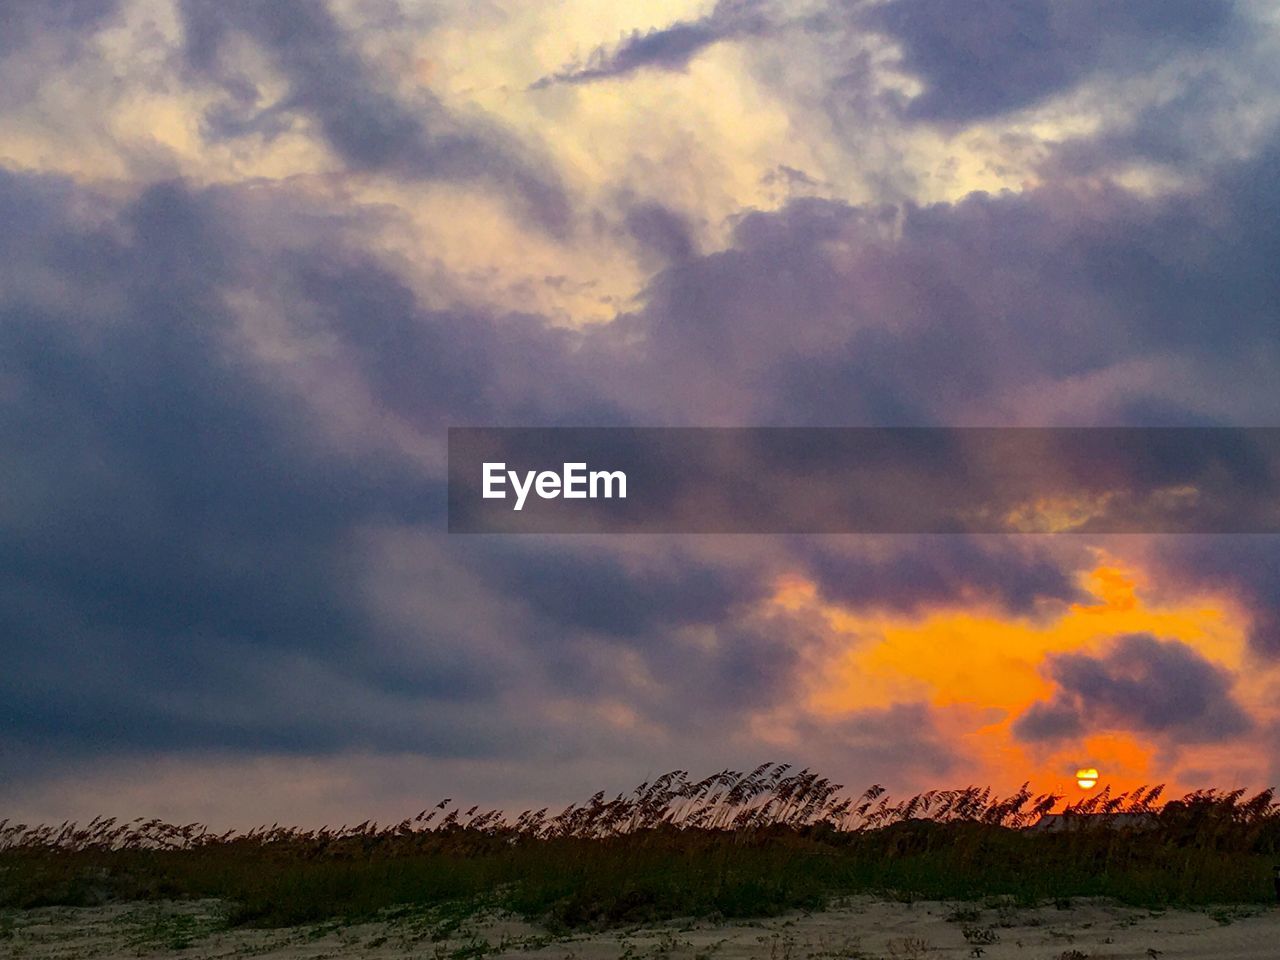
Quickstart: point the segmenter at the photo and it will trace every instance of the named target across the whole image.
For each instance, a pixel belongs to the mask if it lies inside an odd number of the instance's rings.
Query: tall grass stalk
[[[1047,898],[1098,895],[1146,905],[1260,902],[1272,898],[1271,866],[1280,848],[1280,807],[1272,792],[1202,790],[1165,803],[1159,786],[1113,794],[1107,789],[1065,808],[1079,828],[1058,832],[1026,831],[1063,799],[1024,787],[1005,797],[978,787],[931,791],[895,801],[878,784],[855,796],[815,772],[770,763],[749,772],[725,770],[697,780],[678,770],[611,798],[602,793],[553,813],[543,808],[512,815],[442,802],[400,822],[308,829],[275,825],[244,831],[215,832],[204,825],[106,819],[38,826],[0,821],[0,906],[78,905],[112,900],[213,897],[227,901],[237,924],[276,925],[369,916],[393,907],[497,906],[567,928],[687,915],[755,916],[821,906],[832,896],[869,891],[904,898],[972,898],[1006,894],[1028,903]]]

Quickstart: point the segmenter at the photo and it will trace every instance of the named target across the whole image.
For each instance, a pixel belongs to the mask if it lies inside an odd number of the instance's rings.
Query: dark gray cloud
[[[246,287],[292,304],[288,317],[298,335],[338,339],[379,398],[405,394],[403,410],[428,432],[459,411],[519,410],[523,389],[489,390],[489,405],[463,408],[460,388],[439,385],[449,372],[466,372],[470,339],[486,323],[511,330],[518,318],[457,317],[420,310],[393,279],[344,246],[337,220],[308,221],[286,201],[269,214],[237,189],[194,190],[176,182],[147,189],[99,226],[85,226],[76,211],[103,202],[65,181],[0,173],[0,212],[24,229],[0,238],[6,296],[0,307],[0,377],[7,400],[0,418],[0,642],[9,665],[0,684],[6,732],[61,752],[155,749],[216,749],[320,752],[356,748],[476,756],[526,749],[537,724],[510,731],[494,703],[539,687],[512,685],[502,658],[468,627],[468,608],[442,591],[434,600],[438,616],[397,624],[370,602],[357,532],[363,529],[442,527],[442,481],[385,444],[336,444],[303,396],[251,358],[227,300]],[[345,293],[315,284],[320,263],[349,281]],[[391,371],[384,364],[406,351],[416,366]],[[504,333],[479,345],[491,365]],[[528,626],[516,620],[510,646],[518,651]],[[490,365],[475,375],[498,380]]]
[[[1232,696],[1232,676],[1180,641],[1163,641],[1144,633],[1119,637],[1101,657],[1078,653],[1053,654],[1047,658],[1046,673],[1058,687],[1051,699],[1031,706],[1014,724],[1014,735],[1028,741],[1075,739],[1101,730],[1124,730],[1170,738],[1177,743],[1215,742],[1229,739],[1252,728],[1252,720]]]
[[[1006,612],[1031,616],[1045,609],[1061,609],[1064,604],[1083,600],[1082,592],[1074,580],[1073,571],[1087,566],[1080,545],[1070,541],[1055,544],[1039,538],[973,537],[943,536],[914,538],[817,538],[796,545],[797,553],[807,559],[806,569],[827,600],[856,608],[914,612],[932,607],[962,604],[990,604]]]
[[[626,559],[605,548],[557,551],[552,544],[444,546],[441,478],[382,443],[346,445],[329,437],[306,397],[252,358],[228,302],[244,289],[287,304],[287,322],[297,336],[336,344],[343,366],[358,373],[380,406],[434,438],[452,418],[522,416],[555,422],[593,408],[592,390],[565,337],[538,318],[424,310],[394,275],[345,243],[340,219],[309,215],[284,197],[171,183],[150,187],[96,226],[82,223],[76,211],[108,203],[61,179],[0,173],[0,211],[23,232],[1,237],[0,378],[8,400],[0,417],[0,641],[8,666],[0,686],[7,733],[62,755],[160,749],[323,753],[341,749],[404,750],[432,756],[490,756],[543,747],[594,749],[593,734],[538,715],[540,696],[628,697],[653,724],[678,728],[697,713],[705,730],[790,688],[798,655],[784,637],[738,616],[765,591],[765,564],[733,565],[692,554]],[[398,615],[395,598],[369,596],[379,556],[359,547],[361,530],[426,531],[423,580],[403,589],[410,604],[428,603],[431,614]],[[616,668],[616,651],[632,650],[652,676],[643,683]],[[690,627],[714,630],[721,639],[709,649],[691,648],[676,635]],[[532,358],[542,358],[525,380],[511,374]]]
[[[627,208],[623,220],[623,225],[627,233],[638,248],[643,260],[663,267],[688,260],[696,254],[698,245],[693,228],[687,218],[661,203],[652,201],[631,203]]]
[[[493,121],[477,116],[458,116],[427,90],[420,91],[412,103],[399,98],[366,60],[323,2],[288,0],[264,5],[250,0],[181,0],[187,64],[196,75],[218,81],[228,96],[205,116],[205,134],[219,139],[253,133],[269,135],[284,128],[289,114],[300,113],[313,118],[329,146],[350,168],[411,178],[486,182],[518,202],[541,226],[560,234],[570,228],[571,210],[564,188],[546,161]],[[225,41],[231,33],[249,37],[264,50],[290,86],[281,101],[264,105],[258,83],[225,62]]]
[[[1248,634],[1253,653],[1270,660],[1280,657],[1280,537],[1262,535],[1176,538],[1160,538],[1151,552],[1149,562],[1155,571],[1155,582],[1163,594],[1173,596],[1204,591],[1221,591],[1241,605],[1249,619]]]
[[[801,741],[817,744],[820,768],[836,771],[848,787],[862,788],[874,783],[929,783],[952,782],[949,778],[966,775],[962,770],[964,759],[957,750],[953,737],[942,728],[936,711],[925,703],[907,702],[880,709],[862,710],[803,723],[798,733]],[[880,779],[884,771],[890,773],[887,779]]]
[[[349,250],[344,257],[290,256],[291,295],[319,327],[338,336],[380,404],[424,430],[503,420],[534,424],[556,424],[580,418],[607,424],[625,422],[625,414],[603,386],[593,383],[585,372],[585,357],[579,357],[584,335],[554,327],[542,316],[527,314],[493,315],[476,310],[423,310],[405,281],[374,258]]]
[[[51,38],[76,40],[110,23],[120,6],[119,0],[42,0],[38,2],[23,2],[19,1],[0,5],[0,58],[36,40],[46,40]]]
[[[1247,161],[1224,165],[1194,189],[1148,200],[1108,183],[1044,187],[1015,194],[973,194],[954,204],[859,207],[831,200],[797,199],[776,213],[749,213],[739,221],[729,248],[671,268],[654,279],[637,327],[645,342],[644,364],[634,374],[637,405],[656,404],[661,417],[705,424],[828,425],[904,425],[1021,420],[1034,425],[1265,423],[1280,415],[1274,393],[1264,387],[1280,356],[1271,328],[1280,303],[1280,283],[1269,266],[1280,254],[1280,218],[1268,215],[1280,202],[1271,171],[1278,153],[1275,143]],[[1078,412],[1055,403],[1052,385],[1080,383],[1129,364],[1167,369],[1158,377],[1116,376]]]
[[[0,375],[10,399],[0,417],[4,493],[0,500],[0,613],[5,654],[12,666],[3,679],[6,727],[33,737],[73,734],[116,743],[193,741],[244,722],[218,718],[221,694],[276,691],[263,702],[310,699],[314,714],[325,706],[295,685],[311,658],[353,659],[348,676],[369,672],[356,655],[366,618],[348,584],[354,575],[343,547],[351,524],[393,517],[415,523],[431,517],[438,491],[394,457],[334,456],[299,397],[277,387],[235,347],[235,323],[222,298],[254,266],[232,203],[218,192],[194,193],[174,183],[145,190],[106,230],[84,228],[70,214],[76,191],[65,183],[0,173],[0,210],[25,215],[23,236],[4,239],[7,270],[17,278],[41,277],[0,304]],[[262,723],[242,737],[325,739],[323,727]],[[268,665],[291,661],[296,675]]]
[[[922,79],[925,91],[905,105],[908,116],[925,120],[967,122],[1021,109],[1068,90],[1092,74],[1105,71],[1128,75],[1151,70],[1179,51],[1217,46],[1238,26],[1237,5],[1227,0],[1142,0],[1117,4],[1099,0],[979,0],[959,6],[946,0],[892,0],[886,4],[867,7],[862,22],[891,36],[902,45],[905,68]]]
[[[704,17],[642,32],[634,31],[615,45],[597,47],[582,63],[565,66],[560,72],[538,79],[530,89],[539,89],[558,84],[582,84],[617,78],[645,69],[676,71],[685,69],[698,54],[720,42],[762,32],[770,26],[770,20],[759,0],[719,0],[712,11]]]
[[[1172,170],[1195,170],[1203,155],[1238,150],[1238,144],[1222,142],[1219,131],[1225,126],[1224,118],[1243,115],[1252,108],[1247,102],[1241,102],[1241,90],[1224,77],[1221,70],[1207,70],[1184,78],[1176,91],[1125,116],[1113,118],[1106,132],[1067,138],[1054,146],[1040,168],[1046,180],[1108,175],[1129,165],[1155,165]],[[1265,65],[1243,69],[1266,70]],[[1266,62],[1265,53],[1259,60]]]
[[[543,541],[513,542],[500,549],[477,551],[476,565],[501,594],[520,598],[540,617],[558,628],[613,637],[629,637],[646,642],[677,626],[697,624],[711,625],[731,619],[734,606],[759,599],[768,588],[766,563],[750,563],[738,568],[676,551],[656,557],[631,558],[613,551],[606,540],[592,548],[570,548]]]

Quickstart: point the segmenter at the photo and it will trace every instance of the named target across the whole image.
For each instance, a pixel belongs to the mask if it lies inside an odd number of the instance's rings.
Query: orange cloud
[[[1018,617],[986,606],[936,608],[920,614],[887,613],[825,603],[815,585],[795,576],[779,582],[771,602],[780,610],[819,612],[835,639],[829,659],[815,672],[804,695],[806,710],[833,723],[858,711],[884,709],[905,702],[926,702],[934,711],[973,780],[1004,787],[1030,780],[1039,788],[1079,796],[1073,773],[1078,766],[1098,767],[1103,784],[1119,789],[1166,781],[1172,789],[1200,784],[1178,784],[1179,760],[1140,732],[1098,729],[1066,744],[1027,744],[1012,736],[1013,721],[1033,704],[1051,696],[1055,687],[1042,671],[1046,656],[1070,652],[1096,655],[1117,636],[1141,633],[1184,643],[1211,662],[1239,677],[1246,665],[1245,631],[1227,606],[1198,598],[1159,606],[1143,599],[1144,572],[1099,556],[1096,567],[1081,574],[1081,586],[1092,599],[1067,606],[1047,618]],[[1228,777],[1241,770],[1233,746],[1199,744],[1186,750],[1185,758]],[[1259,691],[1245,681],[1237,691],[1246,707],[1262,705],[1250,699]]]

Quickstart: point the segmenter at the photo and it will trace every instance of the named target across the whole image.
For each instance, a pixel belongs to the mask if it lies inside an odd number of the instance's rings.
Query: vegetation
[[[1112,795],[1106,790],[1066,809],[1080,816],[1078,828],[1057,832],[1026,830],[1062,799],[1022,789],[1007,798],[979,788],[934,791],[895,802],[877,785],[855,798],[813,773],[768,763],[747,774],[727,770],[698,781],[676,771],[610,800],[600,793],[553,816],[541,809],[510,818],[497,811],[459,810],[446,801],[402,823],[307,830],[281,826],[218,834],[200,825],[96,819],[87,825],[31,826],[0,821],[0,908],[93,904],[111,900],[218,898],[231,905],[233,923],[266,926],[369,917],[397,907],[441,910],[460,919],[484,907],[508,909],[560,928],[607,925],[676,916],[763,916],[797,908],[819,908],[833,896],[868,892],[909,899],[970,899],[1002,895],[1024,903],[1098,895],[1147,906],[1269,902],[1274,896],[1270,869],[1280,847],[1280,808],[1272,793],[1201,791],[1162,805],[1160,787]]]

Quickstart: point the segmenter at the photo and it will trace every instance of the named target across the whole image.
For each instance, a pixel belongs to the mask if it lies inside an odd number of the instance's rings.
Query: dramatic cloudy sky
[[[444,533],[444,436],[447,425],[1280,425],[1280,15],[1270,1],[1110,0],[546,0],[49,0],[0,6],[0,817],[155,815],[225,824],[402,817],[443,796],[503,804],[558,802],[662,772],[789,759],[852,786],[1067,785],[1077,764],[1097,765],[1114,784],[1263,785],[1280,777],[1280,539],[1268,537],[456,537]]]

